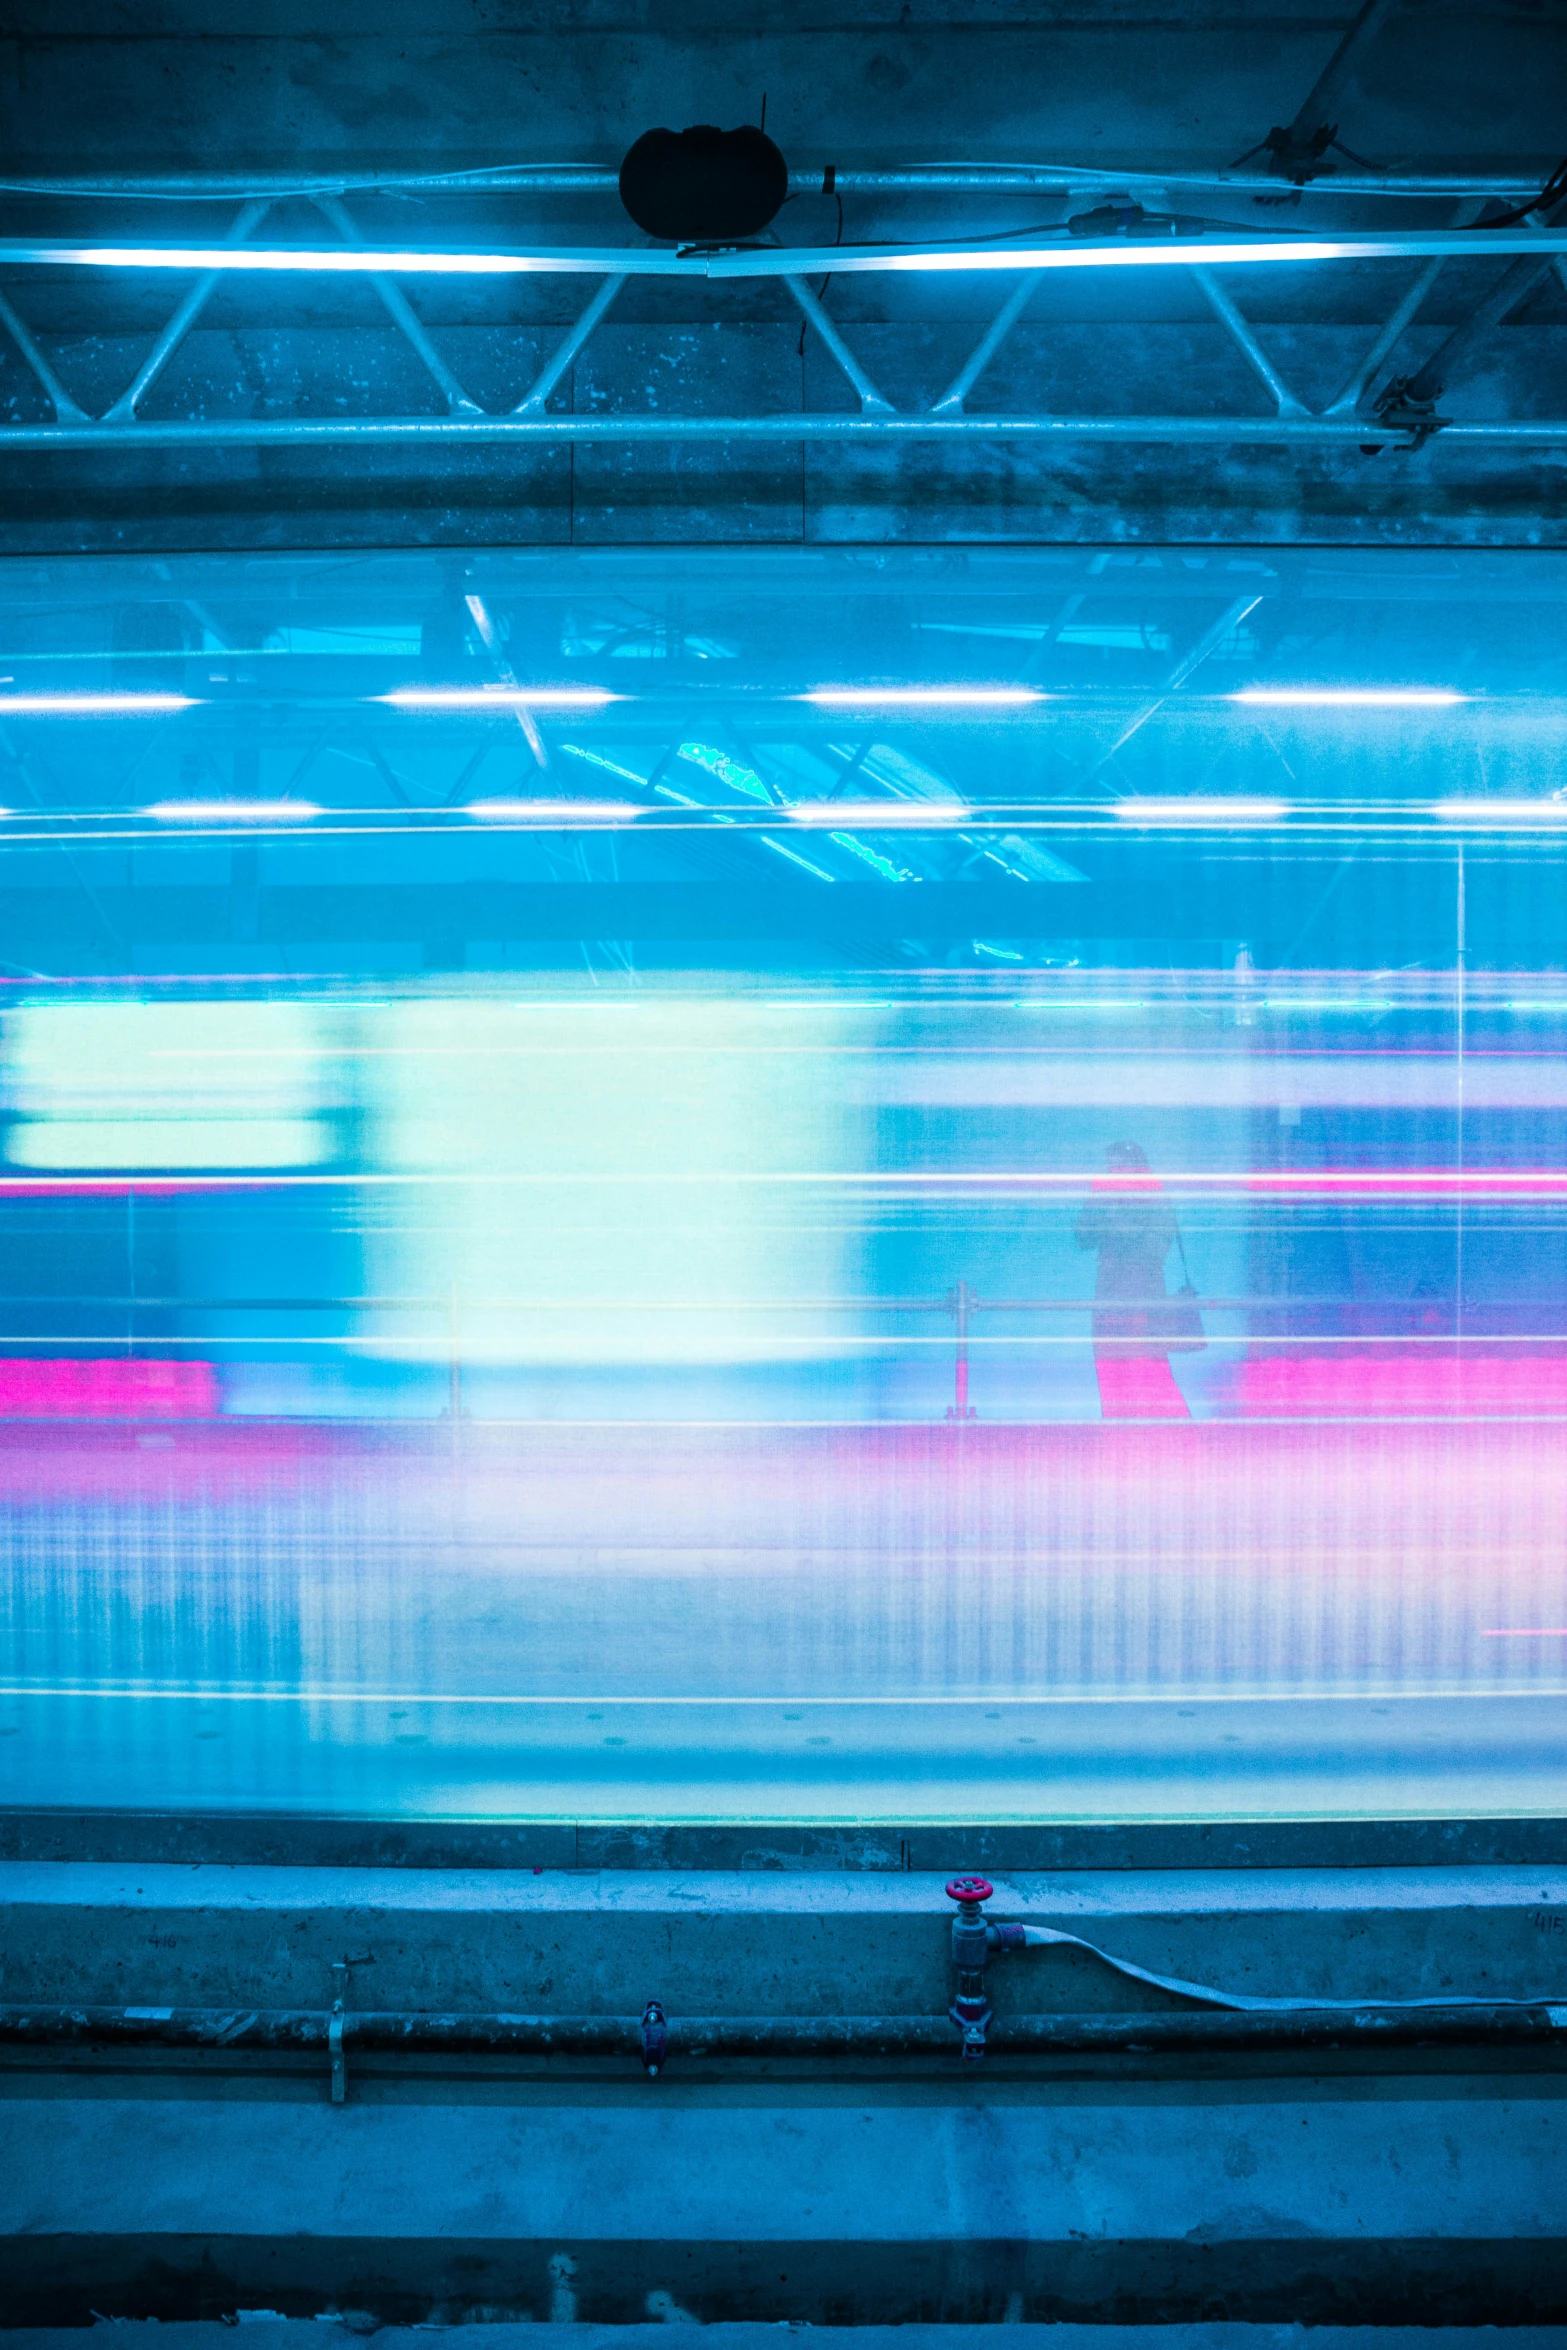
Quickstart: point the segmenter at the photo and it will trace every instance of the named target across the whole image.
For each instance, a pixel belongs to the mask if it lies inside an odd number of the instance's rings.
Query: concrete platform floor
[[[528,1822],[1240,1821],[1567,1815],[1567,1448],[1553,1423],[932,1427],[471,1424],[449,1429],[217,1422],[157,1428],[0,1426],[0,1485],[8,1571],[0,1606],[0,1738],[9,1804]]]

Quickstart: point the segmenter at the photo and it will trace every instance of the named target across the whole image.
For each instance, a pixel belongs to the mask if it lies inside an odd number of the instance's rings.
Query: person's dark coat
[[[1175,1215],[1155,1177],[1120,1174],[1097,1178],[1075,1225],[1076,1246],[1097,1251],[1093,1337],[1096,1348],[1118,1344],[1135,1345],[1139,1351],[1163,1350],[1153,1324],[1158,1301],[1165,1297],[1165,1263],[1177,1232]]]

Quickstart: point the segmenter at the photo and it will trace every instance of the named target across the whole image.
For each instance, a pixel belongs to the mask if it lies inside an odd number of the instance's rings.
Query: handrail
[[[969,1355],[975,1317],[986,1315],[1089,1317],[1150,1311],[1169,1304],[1168,1293],[1150,1297],[984,1298],[962,1281],[940,1296],[771,1299],[651,1300],[466,1296],[455,1285],[443,1295],[278,1296],[18,1293],[0,1304],[65,1309],[93,1306],[125,1312],[128,1327],[108,1332],[0,1331],[0,1347],[28,1357],[40,1350],[101,1348],[125,1360],[154,1347],[182,1354],[219,1348],[412,1344],[342,1330],[317,1336],[222,1332],[137,1333],[135,1319],[153,1312],[435,1314],[445,1318],[449,1416],[454,1426],[463,1417],[464,1325],[476,1316],[503,1313],[542,1316],[828,1315],[942,1317],[952,1324],[953,1400],[945,1409],[948,1421],[967,1422],[977,1415],[969,1399]],[[1270,1348],[1456,1346],[1468,1354],[1480,1346],[1567,1345],[1567,1329],[1521,1332],[1475,1328],[1361,1328],[1303,1332],[1277,1328],[1264,1333]],[[1303,1312],[1366,1316],[1374,1302],[1340,1295],[1300,1296],[1239,1295],[1201,1298],[1204,1314],[1289,1315]],[[1030,1334],[1029,1345],[1077,1347],[1093,1343],[1093,1331]],[[1441,1310],[1442,1300],[1388,1300],[1380,1311],[1409,1317]],[[924,1346],[940,1342],[921,1338],[904,1342]],[[1536,1298],[1535,1307],[1567,1302]],[[1002,1333],[987,1343],[1011,1343]]]

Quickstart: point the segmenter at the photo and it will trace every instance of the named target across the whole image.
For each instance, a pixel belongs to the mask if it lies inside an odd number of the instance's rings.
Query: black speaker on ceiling
[[[632,221],[652,238],[679,243],[729,243],[753,237],[775,217],[788,192],[788,170],[781,151],[765,132],[750,125],[729,131],[700,124],[678,132],[659,128],[643,134],[627,152],[619,172],[619,194]]]

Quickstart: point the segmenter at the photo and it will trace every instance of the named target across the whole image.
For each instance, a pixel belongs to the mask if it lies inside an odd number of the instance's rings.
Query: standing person
[[[1106,1154],[1107,1174],[1093,1180],[1091,1196],[1078,1216],[1074,1237],[1079,1248],[1097,1251],[1093,1345],[1103,1418],[1190,1418],[1189,1407],[1171,1372],[1160,1301],[1166,1297],[1165,1266],[1169,1250],[1179,1239],[1176,1218],[1141,1146],[1132,1142],[1111,1143]]]

